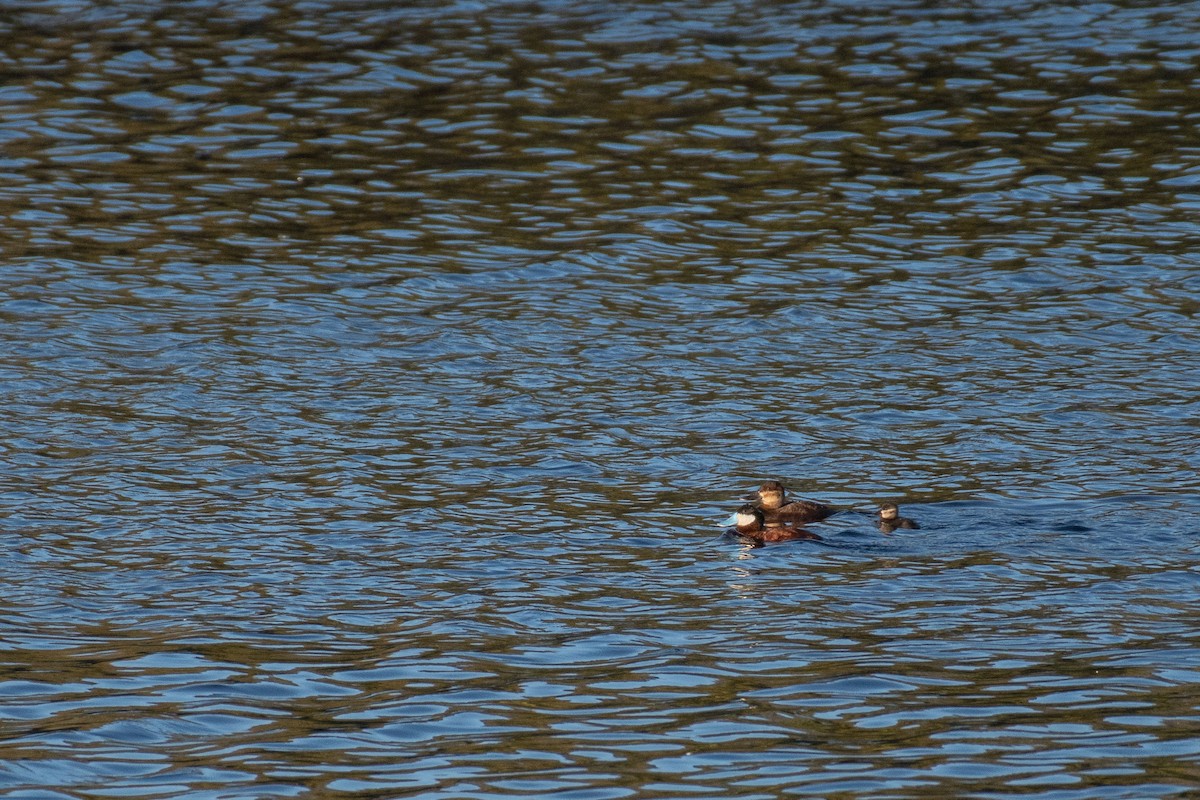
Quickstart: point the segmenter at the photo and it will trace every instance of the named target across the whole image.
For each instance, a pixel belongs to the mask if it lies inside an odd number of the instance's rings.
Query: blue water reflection
[[[1188,794],[1197,758],[1196,541],[1196,195],[1194,13],[1128,3],[937,8],[906,4],[620,3],[347,5],[318,2],[265,5],[37,3],[0,19],[6,82],[0,94],[0,207],[7,250],[0,278],[3,641],[0,791],[16,796],[277,797],[366,793],[420,798],[913,795],[1145,798]],[[718,523],[766,478],[842,509],[812,529],[824,538],[752,547]],[[923,527],[881,534],[873,513],[894,500]]]

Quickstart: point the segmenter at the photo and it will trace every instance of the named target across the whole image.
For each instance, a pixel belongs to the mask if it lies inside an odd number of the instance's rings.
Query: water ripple
[[[0,791],[16,796],[275,797],[346,793],[430,798],[913,795],[1145,798],[1188,794],[1198,760],[1193,595],[1200,579],[1194,449],[1197,155],[1193,140],[1195,16],[1136,4],[963,6],[706,3],[409,4],[392,8],[310,3],[95,7],[57,0],[17,8],[1,22],[0,208],[7,256],[0,278],[3,504]],[[764,478],[842,509],[812,529],[824,538],[754,547],[722,533],[719,523]],[[923,527],[881,535],[873,512],[894,499]]]

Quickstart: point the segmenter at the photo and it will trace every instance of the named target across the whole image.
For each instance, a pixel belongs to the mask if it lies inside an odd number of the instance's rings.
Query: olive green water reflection
[[[371,4],[319,2],[267,5],[41,3],[0,13],[0,360],[3,545],[0,549],[0,793],[15,797],[378,797],[382,798],[943,797],[1141,798],[1188,795],[1197,769],[1197,409],[1198,6],[1129,4],[966,6],[723,3]],[[825,540],[752,549],[721,535],[716,523],[765,477],[848,509],[815,529]],[[865,512],[894,499],[924,527],[883,537]]]

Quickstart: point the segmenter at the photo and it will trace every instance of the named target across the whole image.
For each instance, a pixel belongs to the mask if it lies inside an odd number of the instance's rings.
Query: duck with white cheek
[[[822,540],[820,536],[804,529],[778,523],[767,523],[765,515],[762,509],[751,504],[745,504],[738,509],[726,524],[731,525],[730,532],[758,543],[790,541],[791,540]]]

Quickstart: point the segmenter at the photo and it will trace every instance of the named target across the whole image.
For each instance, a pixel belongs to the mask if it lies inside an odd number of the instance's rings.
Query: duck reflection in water
[[[768,524],[781,523],[800,523],[820,521],[834,513],[834,509],[827,505],[809,500],[787,500],[785,487],[779,481],[767,481],[752,495],[747,499],[758,499],[760,507]]]
[[[878,514],[878,527],[883,533],[887,534],[899,529],[919,529],[920,525],[914,520],[900,516],[898,504],[893,503],[886,503],[880,507]]]
[[[820,536],[806,530],[778,523],[767,523],[762,509],[751,504],[745,504],[739,508],[727,523],[734,525],[729,531],[759,544],[770,542],[779,542],[793,540],[822,540]]]

